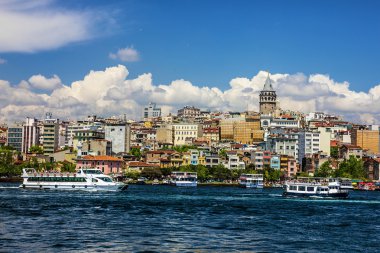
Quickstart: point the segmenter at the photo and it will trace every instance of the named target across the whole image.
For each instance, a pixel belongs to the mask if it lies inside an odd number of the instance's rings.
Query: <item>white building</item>
[[[226,165],[227,168],[231,170],[232,169],[245,169],[245,163],[239,160],[239,157],[236,155],[228,155],[228,163]]]
[[[112,142],[112,153],[116,154],[122,152],[128,152],[130,151],[131,131],[130,126],[127,124],[114,124],[110,125],[107,125],[104,127],[105,131],[105,139]]]
[[[298,160],[300,165],[302,165],[302,159],[307,156],[314,154],[315,154],[321,151],[320,146],[320,132],[314,131],[316,132],[308,131],[302,131],[304,132],[299,132],[299,145]]]
[[[145,108],[144,106],[143,117],[145,119],[159,117],[161,117],[161,108],[159,107],[157,107],[156,103],[154,103],[150,102]]]
[[[184,145],[186,144],[186,140],[189,140],[197,138],[202,136],[202,126],[198,124],[184,123],[175,123],[177,124],[172,124],[172,129],[173,143],[175,146],[178,145]]]
[[[266,146],[267,150],[268,150],[275,154],[286,155],[291,156],[297,159],[299,155],[299,151],[298,134],[282,134],[284,135],[270,136],[269,136],[267,141],[266,142]]]
[[[22,152],[25,153],[29,153],[30,147],[34,146],[39,145],[39,141],[40,131],[37,125],[37,119],[27,117],[25,123],[23,126],[23,137]]]

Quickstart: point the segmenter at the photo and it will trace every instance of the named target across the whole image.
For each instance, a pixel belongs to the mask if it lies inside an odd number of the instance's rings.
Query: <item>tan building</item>
[[[220,121],[220,139],[223,140],[233,140],[234,138],[234,129],[235,125],[240,124],[238,123],[243,122],[246,120],[242,117],[238,117],[240,118],[236,118],[224,119]]]
[[[206,127],[208,128],[203,128],[203,137],[207,139],[207,140],[214,141],[218,141],[220,140],[219,127]]]
[[[164,125],[157,129],[156,136],[156,140],[160,143],[166,143],[174,145],[173,144],[173,136],[172,125],[170,124],[166,125]]]
[[[379,131],[377,130],[371,130],[353,129],[351,133],[351,138],[353,146],[354,145],[359,146],[364,150],[369,150],[369,152],[375,154],[379,153]]]
[[[246,119],[242,118],[222,120],[220,123],[221,140],[232,140],[239,143],[246,144],[251,144],[259,142],[263,140],[264,132],[260,127],[260,117],[250,117]]]

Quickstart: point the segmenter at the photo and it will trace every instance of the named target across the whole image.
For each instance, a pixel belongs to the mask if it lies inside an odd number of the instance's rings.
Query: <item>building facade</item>
[[[16,150],[20,152],[22,152],[23,148],[23,130],[24,130],[22,125],[13,125],[8,128],[7,135],[7,145],[12,147]]]
[[[193,106],[186,106],[183,108],[178,110],[178,117],[190,118],[199,117],[200,115],[200,109]]]
[[[111,125],[107,125],[104,127],[105,133],[105,139],[111,141],[112,143],[112,153],[115,154],[123,152],[127,154],[130,150],[131,134],[131,129],[129,125],[127,124],[113,124]]]
[[[275,115],[277,107],[277,98],[276,91],[273,89],[270,78],[269,74],[268,72],[268,76],[265,82],[263,90],[260,93],[259,97],[260,103],[259,101],[260,110],[260,114],[269,115]]]
[[[373,154],[378,154],[379,152],[379,130],[373,130],[357,129],[353,129],[351,133],[351,138],[353,146],[354,145],[359,146],[363,149],[368,151]]]
[[[57,119],[53,119],[51,113],[46,113],[46,117],[44,121],[43,128],[43,150],[45,155],[54,153],[58,149],[59,133],[59,120]]]
[[[145,108],[144,106],[143,117],[145,119],[153,118],[157,117],[161,117],[161,108],[159,107],[157,107],[156,103],[154,103],[150,102]]]

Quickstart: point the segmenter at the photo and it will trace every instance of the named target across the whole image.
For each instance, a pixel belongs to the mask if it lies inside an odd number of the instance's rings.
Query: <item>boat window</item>
[[[297,190],[297,186],[290,186],[290,190]]]
[[[93,182],[98,182],[98,180],[93,178],[92,181]]]
[[[298,191],[305,191],[305,186],[298,186]]]
[[[97,178],[105,182],[112,182],[112,179],[107,177],[99,177]]]
[[[314,191],[314,187],[307,187],[307,191],[309,192],[313,192]]]

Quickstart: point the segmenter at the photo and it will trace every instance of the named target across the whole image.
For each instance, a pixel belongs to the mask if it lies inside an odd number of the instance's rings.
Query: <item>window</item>
[[[298,186],[298,191],[305,191],[305,186]]]
[[[307,187],[307,191],[309,192],[313,192],[314,191],[314,187]]]

